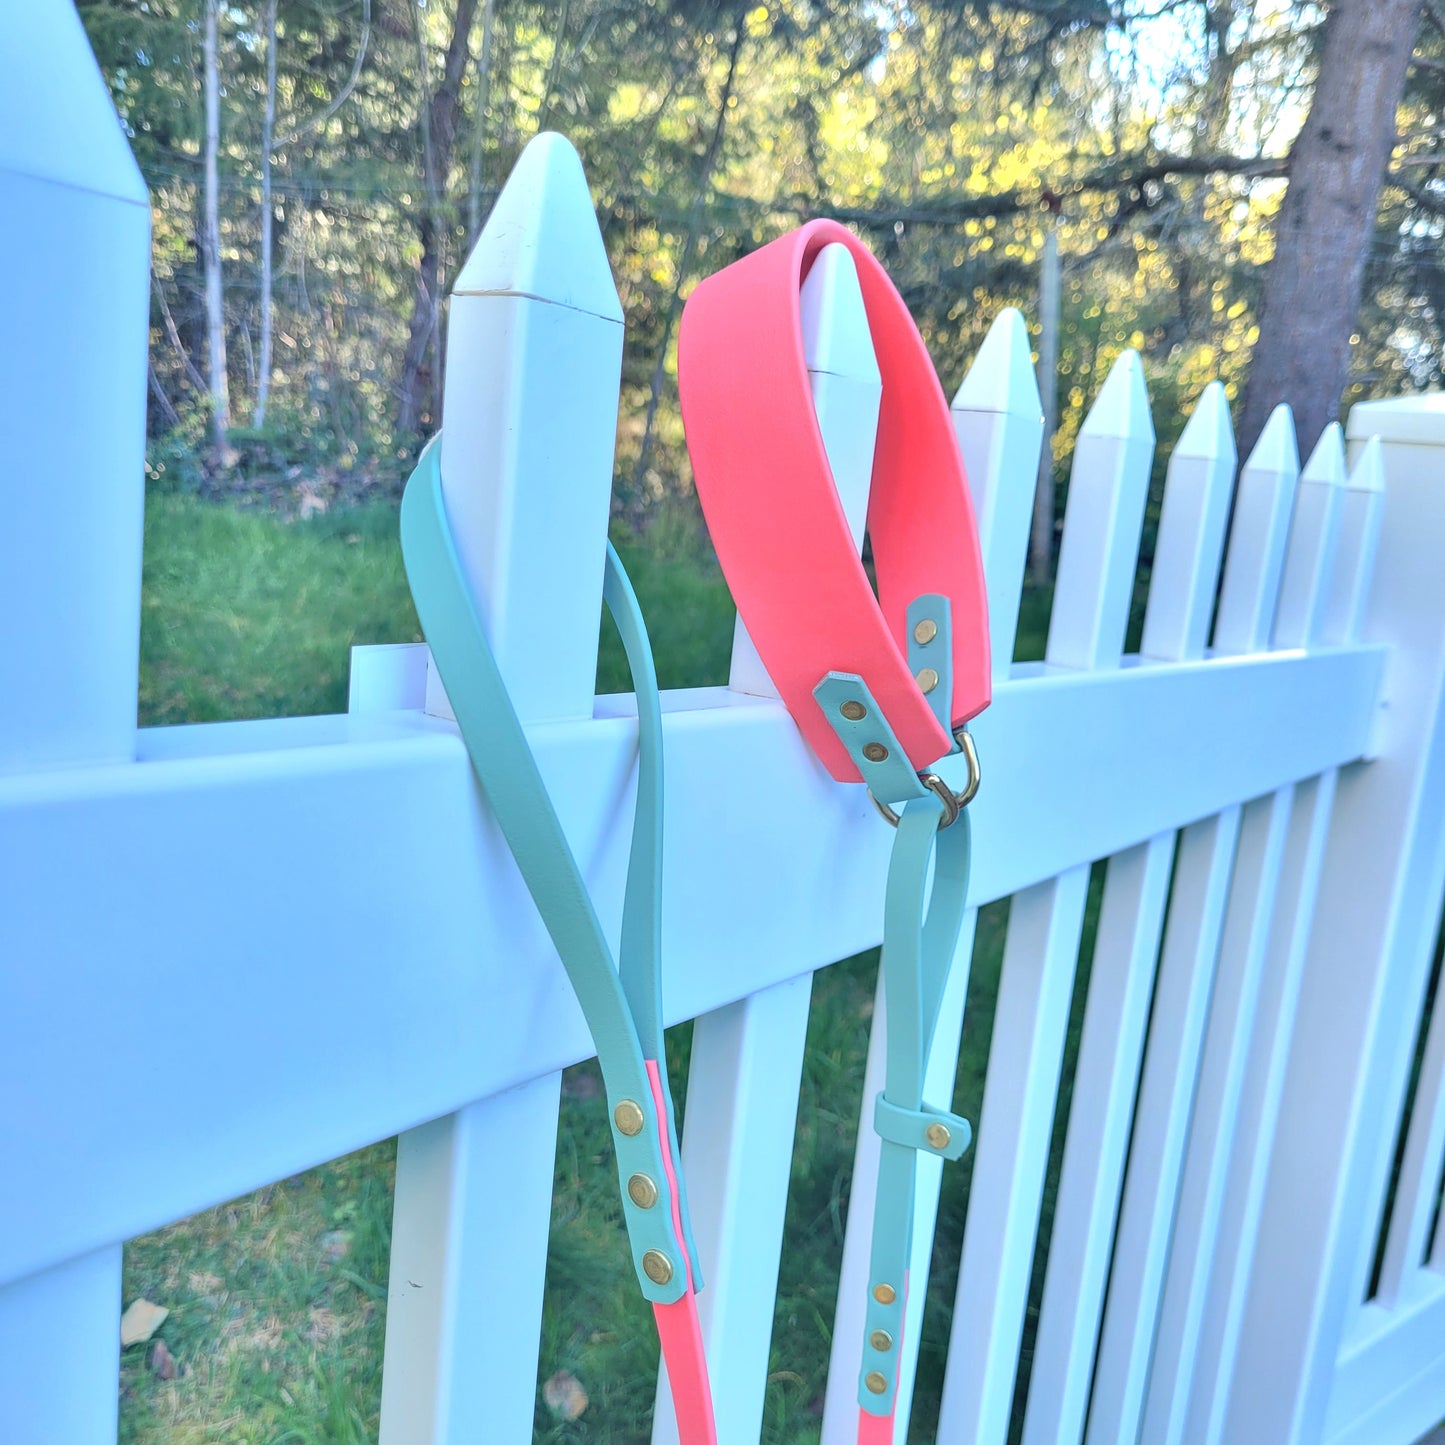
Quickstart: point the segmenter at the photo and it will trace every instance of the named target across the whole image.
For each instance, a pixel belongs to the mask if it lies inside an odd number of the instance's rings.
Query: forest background
[[[870,240],[899,284],[945,379],[957,379],[999,308],[1018,304],[1037,328],[1040,286],[1057,282],[1056,335],[1054,456],[1066,457],[1086,403],[1122,347],[1142,351],[1163,435],[1209,378],[1226,382],[1246,448],[1276,399],[1294,404],[1304,445],[1353,398],[1440,384],[1445,306],[1445,4],[1438,0],[918,0],[773,0],[749,5],[712,0],[78,0],[81,13],[154,200],[149,473],[160,488],[257,494],[305,510],[395,490],[421,441],[439,422],[447,292],[521,146],[543,128],[564,131],[583,154],[628,322],[614,505],[633,527],[690,512],[690,483],[675,396],[675,329],[682,302],[694,281],[812,215],[840,217]]]

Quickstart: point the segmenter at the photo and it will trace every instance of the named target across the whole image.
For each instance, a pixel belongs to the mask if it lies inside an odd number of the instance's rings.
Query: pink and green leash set
[[[685,307],[679,337],[679,379],[689,451],[708,526],[740,613],[783,702],[824,766],[839,781],[862,782],[896,830],[885,894],[883,967],[887,1022],[885,1087],[875,1102],[874,1125],[881,1141],[859,1399],[859,1442],[880,1445],[893,1437],[919,1151],[957,1159],[971,1140],[968,1122],[923,1100],[923,1073],[966,902],[970,844],[966,805],[977,782],[977,762],[963,725],[990,701],[987,611],[977,534],[960,454],[937,376],[902,300],[873,254],[840,225],[817,220],[701,282]],[[641,611],[618,558],[609,546],[604,597],[618,625],[633,675],[639,720],[638,785],[620,940],[615,959],[505,687],[451,538],[434,440],[408,483],[401,513],[403,552],[417,610],[481,786],[573,985],[594,1039],[606,1089],[625,1221],[640,1287],[653,1306],[684,1445],[711,1445],[717,1437],[695,1298],[701,1284],[661,1051],[662,720],[656,678]],[[802,347],[800,288],[819,252],[837,241],[854,257],[883,384],[868,520],[879,586],[876,598],[854,547],[821,438]],[[956,795],[933,770],[943,756],[964,751],[970,783]]]

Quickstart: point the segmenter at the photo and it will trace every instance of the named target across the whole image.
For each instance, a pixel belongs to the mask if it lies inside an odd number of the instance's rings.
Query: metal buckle
[[[962,793],[954,794],[943,779],[935,773],[919,773],[919,779],[928,789],[936,794],[944,804],[944,812],[937,827],[941,831],[954,824],[961,812],[976,796],[981,778],[979,763],[973,739],[966,728],[958,728],[953,735],[965,758],[967,769],[967,779]],[[901,816],[887,803],[876,798],[869,790],[869,797],[880,814],[890,825],[897,828]]]

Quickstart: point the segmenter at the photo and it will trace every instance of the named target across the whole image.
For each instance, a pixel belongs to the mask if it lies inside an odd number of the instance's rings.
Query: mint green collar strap
[[[607,1092],[623,1210],[643,1296],[658,1304],[671,1304],[702,1283],[679,1172],[676,1177],[682,1238],[673,1229],[673,1193],[660,1141],[669,1139],[672,1160],[680,1158],[662,1061],[660,918],[662,839],[662,720],[655,670],[638,602],[615,551],[609,545],[603,597],[617,622],[636,687],[639,726],[639,773],[619,953],[616,963],[493,655],[452,539],[441,485],[439,437],[432,439],[407,484],[401,510],[401,538],[406,571],[422,626],[458,722],[476,776],[572,983],[593,1037]],[[664,1118],[659,1118],[647,1065],[657,1061]]]

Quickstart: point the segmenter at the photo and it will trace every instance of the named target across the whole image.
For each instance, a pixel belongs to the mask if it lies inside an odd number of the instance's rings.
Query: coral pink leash
[[[679,334],[679,384],[688,445],[703,511],[740,615],[780,696],[821,762],[839,781],[863,781],[896,832],[887,881],[882,964],[887,1020],[885,1087],[875,1101],[874,1126],[881,1142],[859,1388],[859,1442],[881,1445],[894,1439],[919,1152],[957,1159],[971,1140],[967,1122],[922,1100],[924,1069],[966,901],[970,846],[966,806],[978,784],[977,760],[964,725],[991,699],[987,604],[972,504],[946,401],[917,329],[885,270],[856,237],[836,223],[815,220],[700,282],[685,306]],[[867,522],[877,574],[877,598],[859,559],[826,456],[803,353],[800,291],[811,265],[831,242],[845,245],[855,263],[883,384]],[[967,765],[967,781],[957,794],[933,768],[956,752]]]

